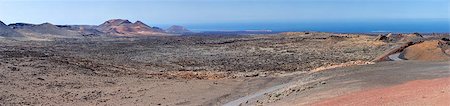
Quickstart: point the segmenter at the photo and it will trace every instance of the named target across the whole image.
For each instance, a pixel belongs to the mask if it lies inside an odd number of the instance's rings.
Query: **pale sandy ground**
[[[289,81],[289,76],[285,79],[279,78],[254,78],[232,79],[210,80],[188,80],[148,79],[125,77],[104,77],[96,76],[72,75],[68,76],[66,75],[63,77],[45,76],[41,76],[37,78],[33,77],[29,79],[24,76],[19,76],[13,80],[4,79],[0,81],[1,88],[0,91],[0,105],[79,105],[107,105],[120,106],[124,105],[153,106],[161,105],[164,106],[170,106],[179,105],[186,106],[209,105],[219,105],[226,101],[242,96],[253,93],[258,90],[284,83]],[[10,75],[1,75],[2,78]]]

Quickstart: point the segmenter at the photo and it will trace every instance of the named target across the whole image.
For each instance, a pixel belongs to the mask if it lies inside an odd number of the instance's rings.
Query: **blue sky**
[[[39,23],[48,22],[56,24],[88,24],[95,25],[100,24],[109,19],[114,19],[119,18],[133,21],[140,20],[152,25],[171,24],[177,24],[181,25],[186,24],[225,23],[243,23],[248,22],[252,23],[265,22],[269,22],[273,23],[280,22],[288,23],[290,22],[321,21],[325,22],[330,21],[351,21],[406,19],[444,19],[449,20],[450,8],[449,0],[0,0],[0,20],[6,23],[22,22],[35,23]]]

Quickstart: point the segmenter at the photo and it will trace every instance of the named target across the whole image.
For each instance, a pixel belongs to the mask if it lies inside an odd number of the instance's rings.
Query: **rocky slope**
[[[56,25],[60,28],[68,30],[75,31],[79,33],[83,36],[102,36],[106,34],[96,29],[98,27],[95,25]]]
[[[416,44],[409,47],[404,50],[401,56],[402,56],[402,58],[410,60],[429,60],[427,61],[434,60],[450,60],[450,55],[445,53],[446,49],[447,51],[448,46],[447,42],[442,41],[438,40],[433,40],[429,41],[425,41],[422,43]]]
[[[0,37],[23,37],[23,35],[15,31],[11,28],[9,27],[1,21],[0,22]]]
[[[422,35],[418,33],[412,33],[414,34],[401,35],[402,38],[398,41],[401,42],[414,42],[419,41],[423,39],[423,35]]]
[[[395,34],[395,35],[391,33],[390,33],[386,35],[379,35],[373,40],[380,41],[394,43],[396,42],[401,43],[413,42],[417,42],[420,41],[425,40],[423,35],[419,34],[420,33],[403,34]]]

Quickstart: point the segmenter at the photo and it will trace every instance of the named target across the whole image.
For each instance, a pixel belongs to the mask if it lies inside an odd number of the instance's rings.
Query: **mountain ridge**
[[[5,24],[1,21],[0,22],[0,37],[24,37],[24,36],[10,27]]]
[[[44,38],[48,37],[55,38],[67,38],[65,37],[76,38],[90,36],[167,36],[185,33],[190,31],[184,27],[175,25],[167,31],[161,28],[149,25],[139,20],[134,22],[134,23],[126,19],[110,19],[99,25],[55,25],[48,22],[40,24],[20,23],[14,23],[7,25],[2,22],[2,29],[0,32],[4,37],[12,36],[19,37],[28,37],[32,36],[33,37]]]

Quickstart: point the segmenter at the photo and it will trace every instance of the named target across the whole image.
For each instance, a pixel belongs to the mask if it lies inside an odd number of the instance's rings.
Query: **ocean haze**
[[[353,33],[384,33],[388,32],[409,33],[415,32],[428,33],[434,33],[432,32],[441,33],[446,33],[450,32],[450,21],[446,19],[423,19],[419,20],[370,20],[348,21],[317,21],[295,22],[265,22],[243,23],[220,23],[198,24],[189,24],[185,26],[189,28],[193,31],[199,32],[206,31],[231,31],[254,30],[271,30],[275,32],[294,31],[312,31],[329,32],[333,32],[346,33],[344,32]],[[160,25],[165,27],[168,25]]]
[[[410,32],[414,30],[421,32],[448,32],[449,14],[449,0],[340,0],[235,0],[91,0],[0,0],[0,20],[6,23],[24,22],[37,24],[47,22],[60,25],[72,25],[77,24],[96,25],[100,24],[109,19],[128,19],[132,21],[140,20],[152,26],[158,26],[167,27],[173,25],[183,25],[195,31],[228,30],[263,30],[286,31],[299,31],[308,30],[338,32],[364,32],[381,31]]]

